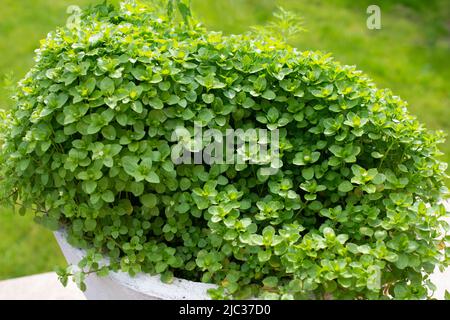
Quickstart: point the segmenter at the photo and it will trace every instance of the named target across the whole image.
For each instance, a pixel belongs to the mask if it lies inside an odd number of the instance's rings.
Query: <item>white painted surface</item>
[[[437,299],[442,300],[444,299],[445,291],[446,289],[449,293],[450,291],[450,268],[448,268],[442,273],[438,271],[431,275],[431,280],[437,287],[437,289],[433,296],[433,297]]]
[[[63,287],[58,278],[55,272],[51,272],[49,273],[40,274],[29,276],[1,281],[0,282],[0,300],[84,300],[86,299],[82,292],[79,290],[73,282],[69,281],[67,287]]]
[[[448,268],[443,272],[438,271],[440,270],[435,270],[435,271],[431,276],[431,281],[437,286],[437,290],[434,294],[435,299],[444,299],[446,289],[449,293],[450,291],[450,268]],[[447,211],[450,211],[450,201],[448,200],[442,203],[445,205]],[[450,223],[450,218],[446,220]]]

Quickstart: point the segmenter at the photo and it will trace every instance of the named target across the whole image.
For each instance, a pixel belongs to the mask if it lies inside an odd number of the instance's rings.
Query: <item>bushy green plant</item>
[[[443,181],[446,164],[439,161],[438,144],[443,141],[443,133],[430,133],[406,109],[406,103],[389,91],[377,89],[370,79],[354,68],[336,63],[329,55],[308,51],[300,52],[267,33],[224,36],[220,33],[207,31],[190,17],[188,6],[182,1],[170,1],[168,13],[159,7],[131,1],[122,3],[120,10],[105,4],[74,14],[69,25],[51,33],[38,51],[35,65],[18,86],[15,108],[2,114],[1,139],[1,194],[24,214],[26,208],[33,208],[38,222],[54,230],[64,227],[73,245],[88,249],[88,255],[79,263],[84,272],[74,274],[76,280],[82,287],[84,273],[122,270],[133,275],[139,272],[162,275],[163,280],[169,282],[175,277],[218,284],[210,293],[213,298],[244,298],[249,297],[293,299],[346,299],[427,298],[434,288],[428,278],[436,266],[447,267],[449,260],[446,211],[440,201],[446,193]],[[192,128],[195,120],[205,127],[224,131],[230,128],[266,128],[280,131],[280,167],[276,174],[265,175],[260,164],[174,164],[170,157],[173,131],[179,126]],[[182,19],[174,17],[174,5],[181,11]],[[110,259],[106,266],[99,263],[104,256]],[[60,272],[62,280],[67,281],[68,272]]]

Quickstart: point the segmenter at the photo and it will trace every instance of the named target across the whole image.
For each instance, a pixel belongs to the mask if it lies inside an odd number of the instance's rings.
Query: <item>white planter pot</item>
[[[161,281],[159,275],[153,276],[141,273],[134,277],[122,272],[110,272],[108,276],[104,277],[99,277],[95,274],[91,274],[86,277],[87,290],[84,293],[87,298],[93,300],[209,300],[210,298],[207,293],[208,289],[217,287],[215,285],[189,281],[175,278],[172,284],[166,284]],[[80,249],[75,248],[66,241],[64,232],[60,231],[54,233],[57,241],[68,263],[76,265],[85,255],[85,251]],[[431,278],[437,287],[433,297],[437,299],[444,299],[444,294],[447,289],[450,293],[450,267],[444,272],[435,271]],[[450,204],[446,202],[446,206],[450,209]]]
[[[95,274],[89,274],[86,278],[87,289],[84,293],[87,299],[94,300],[205,300],[210,299],[207,293],[208,289],[216,287],[215,285],[189,281],[175,278],[172,284],[167,284],[162,282],[159,275],[153,276],[141,273],[134,277],[129,276],[126,272],[110,272],[108,276],[104,277],[100,277]],[[85,255],[85,251],[80,249],[75,248],[67,242],[63,231],[58,231],[54,233],[57,241],[68,263],[76,265]]]

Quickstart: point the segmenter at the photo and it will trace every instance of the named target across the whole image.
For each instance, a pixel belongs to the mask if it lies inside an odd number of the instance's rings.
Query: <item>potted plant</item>
[[[443,142],[442,132],[430,132],[407,111],[405,102],[387,90],[379,90],[366,75],[319,52],[295,50],[283,40],[299,27],[290,13],[282,10],[278,14],[283,22],[239,36],[208,31],[190,16],[189,6],[181,0],[159,5],[126,0],[119,8],[105,4],[81,11],[75,9],[68,25],[49,34],[37,53],[36,64],[18,85],[15,108],[1,115],[0,190],[9,203],[22,209],[33,208],[38,222],[56,231],[58,240],[69,262],[79,265],[58,272],[63,283],[71,276],[91,297],[170,298],[360,299],[423,299],[431,296],[434,287],[428,278],[435,268],[448,266],[446,210],[440,201],[446,196],[444,163],[440,162],[438,144]]]

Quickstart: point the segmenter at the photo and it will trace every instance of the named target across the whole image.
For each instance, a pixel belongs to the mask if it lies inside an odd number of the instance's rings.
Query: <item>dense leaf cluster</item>
[[[173,276],[218,284],[220,289],[210,291],[213,298],[253,296],[284,299],[425,298],[434,290],[427,277],[436,266],[447,266],[450,252],[446,246],[448,225],[441,220],[447,213],[440,201],[444,194],[445,164],[438,160],[443,134],[429,132],[407,111],[405,102],[387,90],[377,89],[370,79],[354,68],[336,63],[330,56],[308,51],[301,52],[276,39],[252,33],[228,36],[208,31],[191,19],[177,20],[145,4],[124,1],[119,9],[104,4],[81,12],[77,23],[51,32],[37,52],[36,64],[19,84],[15,108],[3,114],[1,133],[1,194],[23,208],[35,208],[37,221],[53,229],[66,228],[71,244],[90,249],[81,266],[87,271],[121,270],[133,274],[141,272],[162,274],[163,280],[170,282]],[[258,164],[174,165],[170,158],[173,130],[178,126],[192,128],[195,120],[206,128],[266,128],[280,131],[280,157],[283,165],[276,175],[263,175]],[[100,269],[101,257],[109,257],[110,265]]]

